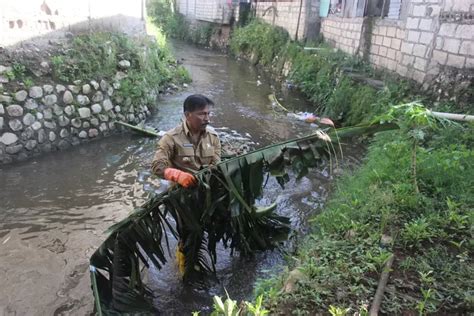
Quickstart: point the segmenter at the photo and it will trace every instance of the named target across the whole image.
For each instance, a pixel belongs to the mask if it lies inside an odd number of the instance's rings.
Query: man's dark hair
[[[193,112],[197,110],[201,110],[207,106],[212,106],[214,105],[213,101],[206,97],[200,94],[195,94],[187,97],[184,102],[183,107],[183,111],[186,112]]]

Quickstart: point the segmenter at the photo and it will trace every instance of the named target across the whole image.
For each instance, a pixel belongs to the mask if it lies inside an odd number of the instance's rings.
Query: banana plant
[[[92,285],[98,314],[129,313],[157,313],[152,303],[152,292],[142,280],[141,271],[152,264],[159,269],[166,263],[171,253],[166,230],[170,231],[174,237],[180,240],[185,260],[184,281],[191,282],[215,273],[215,264],[217,260],[216,246],[220,242],[232,252],[236,251],[243,256],[250,256],[256,252],[277,247],[286,239],[290,230],[290,219],[274,213],[277,204],[273,203],[265,207],[255,207],[255,200],[261,196],[268,177],[275,177],[282,187],[288,182],[292,173],[298,179],[307,174],[310,168],[316,168],[329,161],[334,148],[330,143],[360,135],[397,128],[395,124],[374,124],[370,125],[332,130],[327,134],[319,130],[307,136],[272,145],[219,163],[216,167],[205,169],[197,173],[198,185],[191,189],[175,186],[160,194],[151,196],[148,201],[123,220],[109,228],[109,236],[95,252],[90,259]]]

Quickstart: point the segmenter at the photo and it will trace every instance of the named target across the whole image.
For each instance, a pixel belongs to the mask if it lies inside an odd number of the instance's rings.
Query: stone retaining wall
[[[0,95],[0,163],[7,163],[18,160],[22,160],[41,153],[62,149],[108,135],[117,131],[116,120],[135,124],[142,121],[151,114],[149,106],[132,104],[130,97],[125,99],[115,93],[120,84],[120,80],[115,80],[111,83],[104,80],[87,82],[76,81],[69,85],[55,84],[57,85],[47,84],[40,86],[33,86],[28,89],[23,88]],[[5,67],[1,66],[0,72],[5,70]],[[157,97],[153,92],[150,97]]]

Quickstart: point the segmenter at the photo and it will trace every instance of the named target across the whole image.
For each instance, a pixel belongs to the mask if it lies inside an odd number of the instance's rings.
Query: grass
[[[120,84],[116,89],[115,97],[119,97],[123,100],[130,98],[129,104],[141,104],[145,103],[154,106],[154,100],[148,100],[151,91],[161,91],[170,83],[177,83],[188,82],[190,78],[182,66],[177,65],[166,44],[166,39],[157,27],[149,30],[154,33],[156,40],[151,40],[144,38],[134,39],[118,33],[93,33],[76,36],[64,54],[59,54],[51,57],[52,73],[53,77],[56,81],[68,83],[77,80],[87,81],[104,79],[112,81],[118,71],[124,71],[117,67],[119,61],[128,60],[131,65],[126,71],[126,77],[120,80]],[[148,27],[152,25],[148,21]]]
[[[282,310],[292,309],[303,315],[315,311],[326,312],[329,305],[348,308],[353,312],[362,310],[371,302],[384,264],[390,254],[395,254],[395,261],[381,310],[384,314],[419,313],[436,312],[441,314],[456,312],[472,312],[474,308],[473,278],[474,268],[472,263],[474,224],[474,159],[472,126],[453,126],[429,135],[424,143],[420,145],[417,155],[419,192],[414,191],[410,173],[411,143],[405,138],[406,131],[392,132],[378,135],[370,146],[365,163],[359,170],[338,180],[336,189],[323,212],[312,219],[312,233],[306,237],[296,257],[297,267],[305,275],[294,292],[268,295],[267,304],[275,314]],[[275,293],[275,288],[281,288],[285,278],[280,276],[259,286],[256,294]]]
[[[374,295],[380,274],[387,259],[394,253],[395,259],[381,308],[383,314],[469,313],[474,311],[474,267],[472,263],[474,224],[474,134],[471,125],[448,125],[437,128],[427,120],[423,107],[398,107],[393,106],[417,100],[441,111],[455,112],[464,107],[448,100],[434,101],[432,96],[420,93],[417,85],[375,70],[358,58],[336,51],[323,42],[308,45],[318,47],[317,53],[304,51],[300,43],[292,42],[282,31],[254,19],[247,27],[237,29],[232,36],[230,48],[233,54],[260,65],[278,76],[288,64],[291,70],[286,80],[293,81],[314,105],[314,112],[331,117],[343,125],[352,125],[375,120],[397,109],[406,111],[398,122],[401,127],[399,131],[377,135],[369,147],[367,156],[360,169],[337,180],[334,190],[323,212],[311,219],[311,232],[300,246],[299,251],[290,258],[285,273],[257,282],[255,290],[256,295],[264,295],[266,307],[274,314],[307,315],[317,313],[340,315],[348,313],[366,314]],[[350,77],[350,72],[384,81],[384,87],[379,89]],[[291,270],[303,273],[294,290],[287,293],[283,289]],[[265,40],[272,37],[276,45]]]

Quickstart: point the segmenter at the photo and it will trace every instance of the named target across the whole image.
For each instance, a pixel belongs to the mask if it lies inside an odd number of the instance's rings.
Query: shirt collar
[[[188,127],[186,121],[185,117],[184,119],[183,117],[182,122],[183,130],[186,136],[190,137],[191,136],[191,132]],[[202,135],[200,136],[204,136],[208,133],[207,126],[206,129]]]

